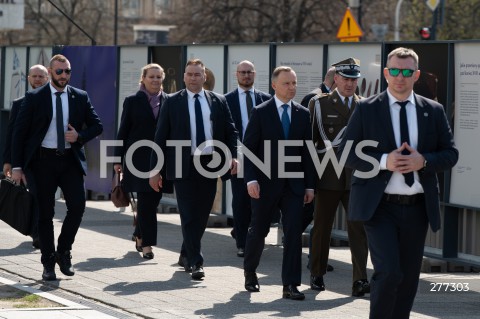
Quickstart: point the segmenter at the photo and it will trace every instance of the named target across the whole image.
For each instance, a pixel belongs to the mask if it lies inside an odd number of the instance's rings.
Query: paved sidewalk
[[[131,211],[120,212],[108,201],[87,201],[87,209],[72,252],[76,274],[72,277],[66,277],[56,268],[58,280],[51,282],[40,281],[42,270],[39,251],[32,250],[30,238],[18,233],[0,220],[0,272],[1,282],[14,282],[29,289],[49,292],[44,297],[53,297],[65,301],[61,309],[22,310],[0,309],[0,318],[62,319],[155,318],[324,318],[332,319],[357,318],[368,318],[369,298],[351,298],[351,267],[349,250],[345,247],[331,248],[330,262],[336,269],[325,276],[327,291],[319,293],[309,289],[309,272],[304,266],[303,285],[298,288],[306,294],[306,301],[285,300],[281,298],[282,289],[280,277],[282,248],[276,245],[277,239],[276,228],[271,230],[258,272],[262,292],[250,294],[243,289],[244,281],[241,258],[237,257],[234,241],[230,236],[230,228],[208,228],[203,240],[206,278],[202,281],[194,281],[176,264],[181,243],[181,233],[178,214],[158,214],[158,245],[154,249],[155,259],[146,261],[135,250],[131,237],[133,229]],[[422,273],[421,282],[411,318],[480,318],[480,275],[476,273]],[[56,203],[57,215],[54,223],[57,236],[64,216],[65,206],[63,200]],[[455,287],[468,291],[445,291],[445,287],[434,283],[455,283]],[[303,265],[307,263],[307,249],[304,248]],[[369,264],[369,276],[373,272]]]

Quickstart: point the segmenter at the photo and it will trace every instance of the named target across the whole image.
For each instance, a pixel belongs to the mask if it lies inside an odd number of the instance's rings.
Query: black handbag
[[[112,181],[111,200],[115,206],[117,208],[129,206],[131,202],[129,194],[123,189],[120,177],[120,173],[116,172],[115,171],[115,175]]]
[[[0,219],[21,233],[27,236],[31,234],[31,230],[33,214],[34,196],[26,189],[24,185],[16,185],[13,180],[7,179],[0,179]]]

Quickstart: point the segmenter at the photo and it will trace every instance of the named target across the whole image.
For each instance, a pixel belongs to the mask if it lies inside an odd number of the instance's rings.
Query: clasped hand
[[[400,147],[393,151],[388,154],[386,166],[388,170],[395,172],[399,172],[403,174],[419,170],[423,168],[425,159],[423,155],[419,153],[416,149],[412,148],[408,143],[404,142]],[[404,156],[401,152],[405,150],[409,150],[410,154]]]

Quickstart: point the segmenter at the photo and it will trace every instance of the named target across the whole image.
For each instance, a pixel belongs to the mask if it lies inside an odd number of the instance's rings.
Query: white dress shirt
[[[418,172],[414,170],[414,183],[410,188],[405,182],[403,174],[399,172],[393,172],[384,193],[406,195],[411,195],[424,192],[419,180]],[[406,106],[407,119],[409,135],[410,145],[412,148],[417,149],[418,143],[418,126],[416,108],[413,91],[407,99],[409,102]],[[390,94],[387,87],[387,92],[389,99],[389,103],[392,125],[395,137],[395,140],[397,147],[401,147],[400,126],[400,105],[396,103],[398,100]],[[380,169],[387,169],[386,166],[387,158],[388,154],[383,154],[380,163]]]
[[[57,139],[56,116],[56,102],[57,96],[54,94],[59,91],[50,84],[51,95],[52,103],[52,112],[53,116],[46,134],[40,146],[47,148],[52,149],[57,149]],[[69,110],[68,95],[66,88],[62,91],[65,92],[61,94],[62,105],[63,119],[63,125],[64,131],[65,133],[68,129]],[[69,142],[65,141],[65,150],[71,147]]]
[[[205,91],[203,90],[198,93],[199,97],[198,98],[201,106],[206,142],[206,147],[202,150],[202,155],[208,154],[212,154],[212,150],[213,141],[212,132],[211,111],[208,102],[205,95]],[[187,89],[186,91],[188,95],[188,107],[190,119],[191,137],[191,154],[193,155],[197,147],[196,142],[196,123],[195,102],[194,93]]]
[[[246,100],[247,94],[246,96],[245,90],[240,87],[238,87],[239,102],[241,114],[243,132],[241,132],[243,137],[245,133],[246,128],[248,124],[249,119],[248,114]],[[255,100],[254,89],[253,87],[248,90],[252,98],[253,106],[254,108],[256,105]]]

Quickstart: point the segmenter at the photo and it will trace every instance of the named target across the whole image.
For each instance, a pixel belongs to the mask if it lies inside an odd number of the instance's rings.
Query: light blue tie
[[[288,114],[288,109],[289,105],[288,104],[284,104],[282,105],[283,111],[281,119],[284,132],[285,138],[288,139],[289,133],[290,124],[290,120]]]

